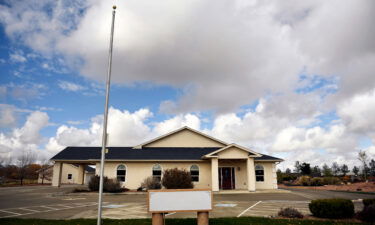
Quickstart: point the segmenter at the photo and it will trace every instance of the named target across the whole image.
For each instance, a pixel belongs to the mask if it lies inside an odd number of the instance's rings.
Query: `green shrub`
[[[150,176],[146,178],[145,178],[141,185],[141,189],[139,190],[144,190],[157,189],[161,189],[161,184],[159,180],[158,179],[151,176]]]
[[[367,206],[375,204],[375,199],[363,199],[363,200],[364,207],[368,207]]]
[[[283,217],[290,218],[303,218],[302,212],[301,214],[297,209],[296,209],[289,207],[285,208],[281,208],[279,212],[278,211],[278,215]]]
[[[310,185],[313,186],[323,186],[324,182],[323,178],[315,177],[310,180]]]
[[[336,185],[341,183],[340,179],[336,177],[324,177],[323,180],[323,184],[326,185]]]
[[[310,186],[310,179],[312,179],[308,176],[303,176],[299,177],[296,181],[296,185],[297,184],[305,186]]]
[[[368,222],[374,223],[375,221],[375,204],[371,204],[367,206],[365,206],[363,210],[357,214],[357,218],[363,221]]]
[[[352,201],[351,200],[343,199],[317,199],[319,200],[314,200],[309,204],[309,208],[312,214],[317,217],[324,218],[349,218],[353,217],[354,213],[354,205]]]
[[[180,170],[177,168],[173,168],[175,169],[168,169],[164,172],[162,180],[162,184],[165,188],[170,189],[186,189],[193,188],[193,184],[192,182],[190,173],[185,170]]]

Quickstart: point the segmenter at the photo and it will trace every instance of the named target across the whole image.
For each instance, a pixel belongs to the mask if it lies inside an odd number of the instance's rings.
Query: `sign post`
[[[197,225],[209,225],[209,211],[212,211],[212,191],[209,189],[167,189],[165,190],[148,190],[148,212],[152,213],[152,225],[164,225],[164,213],[177,212],[197,212]]]

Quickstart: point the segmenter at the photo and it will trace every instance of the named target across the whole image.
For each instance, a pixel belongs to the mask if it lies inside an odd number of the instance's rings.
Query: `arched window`
[[[159,164],[155,164],[152,169],[152,176],[158,180],[159,181],[161,181],[162,169],[160,165]]]
[[[199,182],[199,167],[197,165],[193,165],[190,167],[190,171],[191,177],[193,182]]]
[[[261,165],[256,165],[255,168],[256,181],[259,182],[263,182],[264,180],[264,167]]]
[[[125,182],[126,174],[126,166],[124,165],[119,165],[117,168],[117,180],[121,182]]]

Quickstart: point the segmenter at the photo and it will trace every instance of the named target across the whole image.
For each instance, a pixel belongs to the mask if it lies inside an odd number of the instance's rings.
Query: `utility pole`
[[[106,82],[106,95],[105,99],[104,118],[103,127],[102,144],[101,155],[100,172],[99,193],[98,208],[98,212],[97,225],[101,225],[102,215],[102,198],[103,192],[104,170],[105,155],[106,151],[107,139],[108,134],[107,133],[108,109],[109,96],[110,88],[110,81],[112,69],[112,56],[113,44],[114,24],[115,20],[116,6],[113,6],[112,17],[111,31],[110,40],[109,50],[108,65],[108,70]]]

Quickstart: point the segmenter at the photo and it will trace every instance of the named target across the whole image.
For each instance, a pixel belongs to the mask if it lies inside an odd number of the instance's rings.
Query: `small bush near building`
[[[289,207],[285,208],[281,208],[279,212],[278,211],[278,215],[283,217],[290,218],[303,218],[302,212],[301,214],[297,209],[296,209]]]
[[[158,179],[151,176],[148,176],[150,177],[145,178],[141,185],[140,190],[140,191],[144,190],[161,189],[161,184],[159,180]]]
[[[120,192],[125,191],[121,186],[120,182],[116,179],[107,179],[107,181],[103,183],[103,191],[106,192],[116,193]]]
[[[317,217],[324,218],[349,218],[353,217],[354,213],[354,205],[352,201],[351,200],[343,199],[317,199],[319,200],[314,200],[309,204],[309,208],[312,214]]]
[[[164,172],[162,180],[162,184],[165,188],[170,189],[186,189],[193,188],[193,185],[190,173],[185,170],[181,170],[177,168],[173,168],[175,169],[168,169]]]
[[[92,191],[97,191],[99,190],[99,186],[100,178],[98,175],[96,175],[90,179],[88,186],[91,192]],[[106,177],[104,177],[104,184],[106,181],[107,180],[109,179]]]
[[[104,176],[103,185],[103,192],[121,192],[126,190],[122,188],[119,182],[115,179],[108,179],[108,177]],[[91,192],[92,191],[99,191],[99,187],[100,177],[97,175],[95,175],[95,176],[91,178],[89,183],[88,186]]]
[[[375,203],[375,199],[363,199],[364,208],[365,207],[366,207],[370,205],[374,205]]]
[[[375,204],[370,204],[372,205],[365,206],[363,210],[357,214],[357,218],[363,221],[373,223],[375,222]]]

